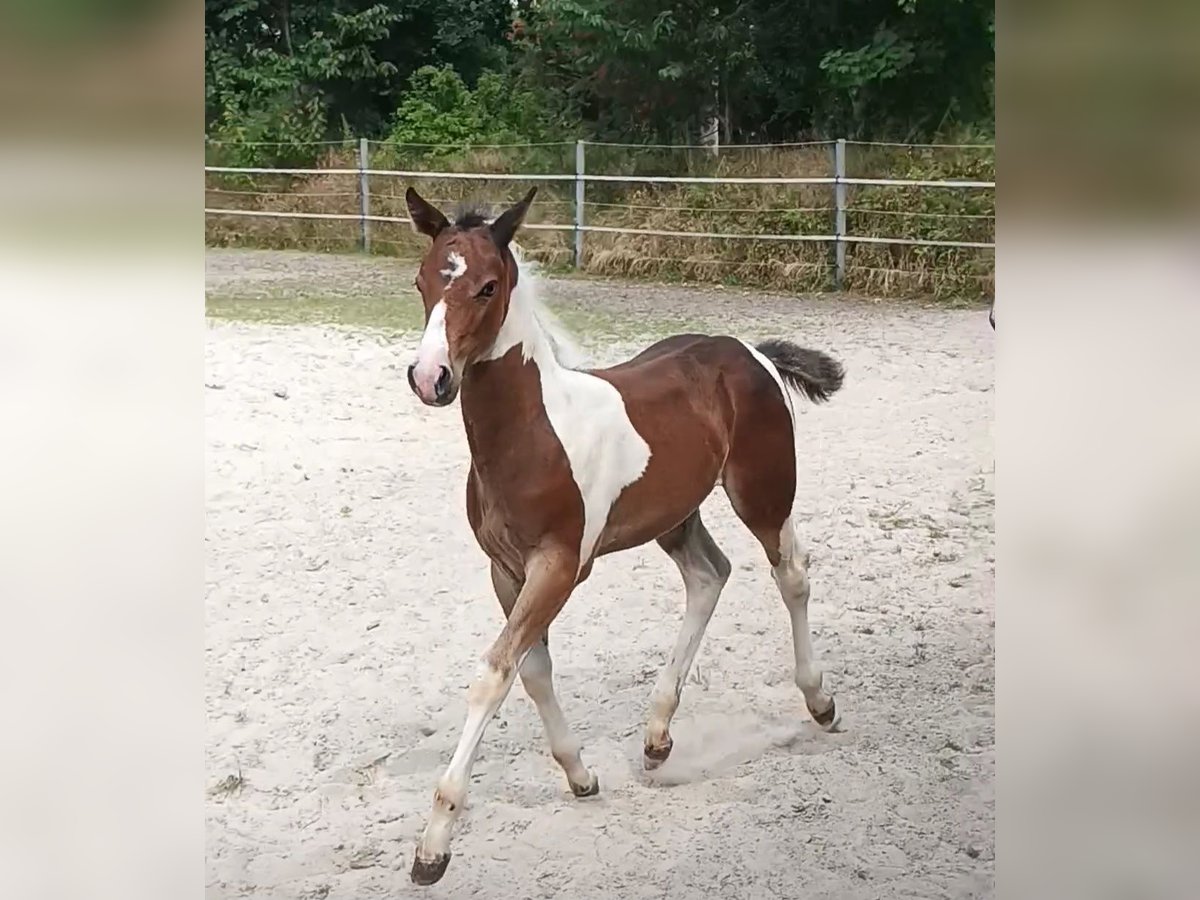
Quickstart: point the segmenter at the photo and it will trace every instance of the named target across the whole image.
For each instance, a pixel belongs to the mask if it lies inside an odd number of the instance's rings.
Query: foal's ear
[[[537,187],[533,187],[520,202],[508,209],[493,221],[490,227],[491,234],[497,245],[503,248],[510,243],[517,230],[522,224],[529,207],[537,191]]]
[[[418,194],[414,188],[410,186],[406,191],[405,198],[412,222],[413,229],[418,233],[424,234],[435,239],[439,233],[449,225],[448,221],[442,213]]]

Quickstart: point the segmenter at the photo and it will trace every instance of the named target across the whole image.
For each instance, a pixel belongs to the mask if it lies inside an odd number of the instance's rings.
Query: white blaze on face
[[[441,374],[442,367],[451,368],[448,351],[448,341],[446,331],[446,307],[444,301],[439,301],[431,313],[419,344],[413,376],[417,389],[423,397],[430,398],[434,396],[436,383]]]
[[[456,252],[451,251],[448,255],[447,260],[447,268],[441,270],[441,274],[448,278],[447,288],[458,278],[467,272],[467,266],[465,258]]]

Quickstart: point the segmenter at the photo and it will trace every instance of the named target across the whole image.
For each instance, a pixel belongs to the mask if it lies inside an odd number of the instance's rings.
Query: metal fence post
[[[575,159],[574,226],[574,267],[580,270],[583,266],[583,240],[585,183],[583,179],[585,167],[585,153],[583,140],[577,140],[576,145]]]
[[[846,139],[837,139],[834,149],[835,207],[835,288],[842,291],[845,279],[846,233],[846,186],[844,180],[846,176]]]
[[[369,168],[369,152],[368,139],[360,137],[358,155],[360,206],[360,226],[361,246],[364,253],[370,253],[369,206],[369,178],[367,172]]]

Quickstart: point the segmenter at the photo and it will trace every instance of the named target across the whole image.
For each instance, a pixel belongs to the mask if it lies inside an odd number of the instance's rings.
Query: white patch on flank
[[[776,366],[754,346],[745,341],[741,341],[759,364],[763,366],[779,386],[793,424],[793,431],[795,431],[795,413],[792,396],[792,392],[784,381]]]
[[[544,405],[548,419],[565,452],[584,505],[584,519],[579,558],[580,569],[590,560],[614,503],[624,489],[642,476],[651,456],[650,448],[629,419],[621,394],[614,386],[599,377],[568,367],[568,358],[577,355],[572,341],[538,301],[533,269],[521,264],[517,287],[512,294],[507,315],[487,359],[498,359],[519,344],[524,360],[534,362],[538,371]],[[521,261],[514,246],[514,256]]]
[[[447,287],[468,271],[465,258],[457,252],[451,251],[448,255],[447,260],[448,268],[441,270],[441,274],[449,279],[447,285]]]
[[[753,358],[764,367],[780,387],[791,420],[794,443],[797,439],[796,412],[793,394],[797,392],[788,386],[775,364],[756,348],[747,342],[743,341]],[[788,521],[784,523],[783,530],[788,533],[780,535],[781,553],[788,554],[793,543],[792,522],[790,516]],[[799,465],[799,454],[795,454],[794,463]]]

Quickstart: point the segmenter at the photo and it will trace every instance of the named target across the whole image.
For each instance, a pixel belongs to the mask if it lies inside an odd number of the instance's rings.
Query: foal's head
[[[425,306],[426,325],[415,363],[408,368],[408,382],[418,397],[427,405],[444,406],[455,400],[465,370],[491,349],[506,318],[511,294],[518,277],[517,265],[509,246],[537,190],[532,188],[524,198],[488,224],[479,213],[466,214],[453,223],[410,187],[405,194],[414,229],[433,239],[421,262],[415,282]]]

